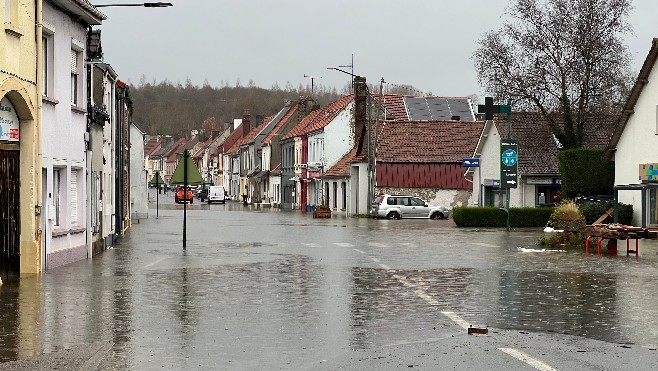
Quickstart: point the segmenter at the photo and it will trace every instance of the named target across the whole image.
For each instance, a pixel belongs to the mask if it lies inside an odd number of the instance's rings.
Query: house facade
[[[480,168],[469,168],[466,173],[473,178],[473,196],[469,203],[472,207],[478,205],[502,207],[506,206],[506,190],[500,187],[500,176],[501,154],[500,146],[501,138],[508,139],[508,129],[511,128],[510,137],[518,143],[518,175],[516,187],[510,189],[510,207],[526,207],[549,206],[559,203],[562,199],[559,166],[560,145],[553,135],[545,118],[540,113],[524,112],[513,112],[508,120],[507,115],[494,115],[494,120],[487,121],[480,135],[476,149],[469,157],[480,158]],[[583,145],[587,148],[604,149],[614,126],[614,117],[606,115],[588,117],[584,127],[585,136]],[[556,117],[556,121],[560,122],[560,117]]]
[[[606,150],[606,158],[615,162],[615,186],[619,188],[617,200],[622,203],[633,205],[633,224],[639,226],[652,225],[658,224],[658,176],[658,122],[657,104],[658,100],[658,68],[655,68],[658,57],[658,38],[653,38],[651,47],[625,105]]]
[[[130,220],[131,224],[142,219],[148,218],[148,198],[147,183],[151,180],[148,176],[148,172],[145,166],[144,155],[145,151],[144,147],[145,143],[144,139],[145,133],[133,122],[130,128],[131,131],[130,136],[131,145],[130,146],[130,194]]]
[[[89,165],[87,153],[87,79],[87,67],[84,63],[87,50],[87,26],[100,25],[105,16],[77,2],[54,1],[43,3],[43,20],[42,53],[43,57],[42,116],[43,123],[42,158],[42,201],[43,208],[42,229],[42,264],[44,271],[91,256],[91,241],[87,232],[92,226],[87,214],[88,186],[87,170]],[[73,19],[70,14],[76,14],[77,20]],[[71,56],[65,58],[55,56]]]
[[[2,133],[0,137],[0,162],[3,170],[0,174],[1,189],[7,190],[0,194],[0,207],[7,218],[0,226],[0,249],[1,253],[0,265],[2,277],[6,278],[8,274],[39,273],[42,268],[42,251],[40,241],[42,213],[43,209],[42,200],[35,195],[41,195],[41,167],[36,156],[42,140],[40,114],[38,108],[41,104],[43,80],[37,74],[37,51],[42,41],[41,28],[34,26],[42,23],[42,19],[36,19],[36,8],[37,2],[28,0],[5,1],[0,17],[0,21],[5,31],[0,36],[0,114]]]

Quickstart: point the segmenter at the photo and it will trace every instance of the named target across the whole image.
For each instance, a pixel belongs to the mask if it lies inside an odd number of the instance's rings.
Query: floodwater
[[[132,226],[120,243],[92,260],[79,262],[0,286],[0,361],[22,359],[95,341],[109,341],[113,344],[100,369],[146,369],[263,368],[309,368],[315,361],[338,356],[347,349],[371,349],[400,341],[422,337],[422,329],[436,327],[440,311],[456,312],[467,321],[492,328],[566,334],[609,342],[650,346],[658,344],[658,243],[642,240],[639,257],[626,257],[620,243],[620,256],[585,254],[584,249],[555,252],[543,251],[535,243],[542,234],[540,230],[460,229],[450,220],[378,220],[347,218],[336,214],[330,219],[312,219],[310,214],[248,207],[230,201],[225,205],[192,204],[187,211],[186,249],[182,248],[183,205],[175,205],[170,196],[159,195],[160,210],[151,209],[150,218]]]

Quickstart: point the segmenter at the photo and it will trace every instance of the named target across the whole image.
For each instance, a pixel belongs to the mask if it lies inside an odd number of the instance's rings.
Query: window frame
[[[71,97],[71,107],[80,107],[80,103],[83,101],[81,96],[82,90],[81,68],[82,63],[81,55],[82,57],[82,50],[78,47],[72,43],[71,50]],[[75,60],[75,67],[73,64]]]
[[[57,168],[53,168],[53,182],[52,199],[54,214],[52,217],[53,225],[59,227],[61,219],[60,220],[61,202],[61,172],[64,168],[59,168],[55,167]]]

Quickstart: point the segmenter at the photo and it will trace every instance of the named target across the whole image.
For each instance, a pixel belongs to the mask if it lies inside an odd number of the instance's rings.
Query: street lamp
[[[93,6],[97,8],[104,7],[147,7],[151,8],[170,7],[174,5],[172,3],[158,2],[149,2],[148,3],[144,3],[122,4],[103,4],[95,5]]]

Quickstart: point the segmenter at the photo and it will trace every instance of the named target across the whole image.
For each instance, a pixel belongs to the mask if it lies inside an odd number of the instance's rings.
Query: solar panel
[[[461,121],[467,121],[471,122],[475,120],[474,114],[470,106],[468,98],[452,98],[430,97],[404,97],[404,102],[410,121],[429,120],[452,120],[454,116],[459,116]]]

